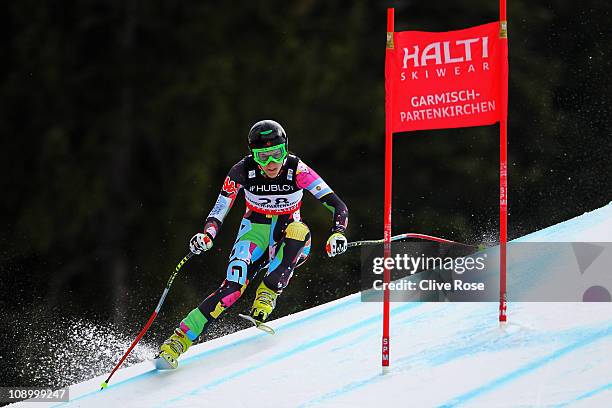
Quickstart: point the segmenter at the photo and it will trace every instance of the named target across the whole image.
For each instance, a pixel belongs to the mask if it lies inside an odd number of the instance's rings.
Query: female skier
[[[249,315],[258,323],[263,323],[273,311],[278,296],[287,286],[296,267],[302,264],[309,255],[311,242],[309,228],[301,221],[300,208],[304,188],[308,191],[333,213],[333,226],[325,247],[329,257],[343,253],[347,247],[347,241],[344,234],[348,224],[348,209],[344,203],[323,180],[320,176],[296,156],[288,153],[288,138],[282,126],[273,120],[263,120],[254,124],[248,134],[249,154],[232,167],[224,182],[217,200],[206,220],[203,232],[194,234],[189,243],[190,250],[197,255],[211,248],[225,217],[231,208],[240,190],[244,190],[246,211],[240,225],[235,243],[230,254],[226,278],[221,285],[183,319],[170,337],[161,345],[158,357],[162,358],[172,368],[177,368],[179,355],[185,352],[210,323],[215,320],[238,299],[259,271],[267,266],[267,271],[257,290]]]

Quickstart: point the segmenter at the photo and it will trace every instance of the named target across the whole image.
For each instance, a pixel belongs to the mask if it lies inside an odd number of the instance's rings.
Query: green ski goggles
[[[270,162],[281,163],[283,162],[287,155],[285,144],[280,144],[274,146],[263,148],[255,149],[251,149],[254,159],[259,165],[264,166],[268,165]]]

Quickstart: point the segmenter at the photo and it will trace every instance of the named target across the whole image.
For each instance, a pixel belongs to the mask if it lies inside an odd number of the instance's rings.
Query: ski
[[[275,334],[275,331],[269,326],[263,323],[258,321],[251,316],[250,315],[242,314],[237,314],[242,318],[248,321],[254,325],[254,326],[263,331],[271,335]]]

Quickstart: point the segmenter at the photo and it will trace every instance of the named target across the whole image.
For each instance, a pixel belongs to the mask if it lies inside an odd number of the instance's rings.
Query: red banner
[[[431,32],[409,31],[393,33],[393,44],[388,41],[385,70],[386,92],[390,109],[388,113],[392,132],[488,125],[499,121],[502,113],[499,95],[500,69],[500,58],[499,21],[462,30],[446,32]]]

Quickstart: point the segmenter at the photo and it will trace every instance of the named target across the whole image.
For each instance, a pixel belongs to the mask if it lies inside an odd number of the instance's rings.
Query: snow
[[[384,375],[381,370],[381,303],[362,303],[358,293],[272,322],[277,335],[271,336],[254,328],[245,330],[192,347],[181,359],[178,371],[156,372],[148,361],[118,371],[105,391],[98,390],[106,375],[70,387],[70,403],[50,404],[35,402],[16,404],[21,406],[120,407],[263,407],[427,407],[431,406],[506,407],[554,406],[599,407],[612,406],[612,303],[509,303],[509,325],[502,329],[497,324],[498,303],[393,303],[391,311],[391,369]],[[612,242],[612,203],[605,207],[523,237],[516,241]]]

